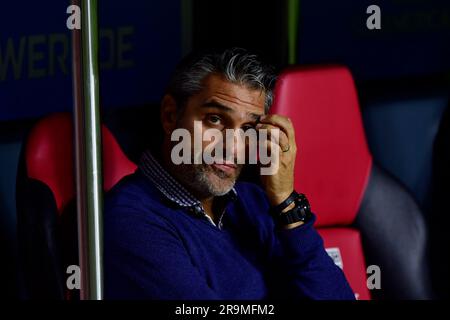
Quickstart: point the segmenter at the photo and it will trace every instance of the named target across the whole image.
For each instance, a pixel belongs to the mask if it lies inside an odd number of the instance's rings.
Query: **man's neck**
[[[216,224],[219,216],[219,215],[217,212],[215,215],[214,210],[214,197],[210,197],[212,198],[209,198],[201,200],[200,201],[206,214],[207,214]]]

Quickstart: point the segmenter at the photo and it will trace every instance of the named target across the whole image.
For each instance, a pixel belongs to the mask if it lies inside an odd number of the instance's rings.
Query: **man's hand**
[[[276,128],[280,130],[279,139],[278,143],[280,148],[279,153],[279,166],[277,171],[271,175],[262,175],[261,180],[271,205],[277,205],[284,201],[292,192],[294,189],[294,168],[297,148],[295,140],[295,133],[292,123],[289,118],[279,115],[268,115],[261,117],[260,122],[256,127],[256,129],[266,129],[269,131]],[[270,149],[271,139],[268,139],[267,142],[269,151]]]

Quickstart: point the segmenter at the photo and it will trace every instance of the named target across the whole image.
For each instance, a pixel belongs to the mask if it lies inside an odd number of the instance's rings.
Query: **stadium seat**
[[[432,279],[436,293],[439,298],[446,299],[450,298],[450,276],[448,273],[450,266],[450,254],[448,250],[448,240],[447,227],[450,222],[449,211],[450,213],[450,203],[447,198],[450,192],[450,169],[449,165],[450,161],[450,104],[445,111],[439,127],[439,130],[434,144],[433,161],[433,171],[432,208],[429,220],[431,237],[430,238]]]
[[[275,91],[275,99],[270,112],[288,116],[294,123],[298,148],[295,170],[295,190],[306,194],[317,217],[316,225],[323,238],[328,253],[344,271],[358,299],[425,299],[433,297],[430,287],[427,252],[427,229],[420,209],[408,191],[395,179],[374,162],[366,141],[356,89],[350,71],[344,66],[311,66],[288,69],[280,75]],[[379,279],[380,288],[368,288],[367,284],[376,285]]]
[[[24,285],[23,292],[24,298],[55,299],[72,299],[77,297],[79,293],[66,290],[66,268],[70,265],[78,265],[77,230],[75,203],[74,156],[74,139],[72,117],[70,113],[57,113],[46,117],[39,121],[31,130],[23,146],[18,171],[16,196],[20,267]],[[113,186],[123,177],[135,171],[136,165],[125,156],[112,134],[106,127],[102,125],[103,161],[103,184],[105,192]]]

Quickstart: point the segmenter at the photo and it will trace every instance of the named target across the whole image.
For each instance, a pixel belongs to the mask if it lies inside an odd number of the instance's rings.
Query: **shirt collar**
[[[179,206],[186,208],[197,215],[206,216],[211,223],[215,225],[212,219],[207,215],[202,206],[200,201],[196,198],[184,187],[167,172],[155,158],[149,150],[146,150],[143,154],[141,158],[139,167],[144,174],[167,199]],[[224,196],[229,201],[236,199],[237,195],[236,189],[234,187]],[[222,215],[219,221],[219,228],[221,225]]]

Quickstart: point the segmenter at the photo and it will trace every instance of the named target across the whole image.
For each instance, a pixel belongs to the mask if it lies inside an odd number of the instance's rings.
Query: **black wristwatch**
[[[298,193],[294,190],[289,197],[280,204],[271,208],[271,212],[277,224],[282,226],[290,224],[301,221],[306,222],[311,219],[312,215],[309,202],[304,194]],[[290,210],[285,212],[281,212],[293,202],[295,202],[295,206]]]

